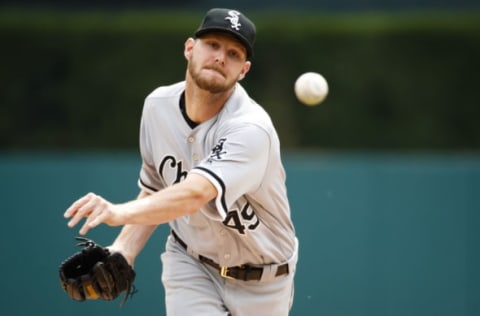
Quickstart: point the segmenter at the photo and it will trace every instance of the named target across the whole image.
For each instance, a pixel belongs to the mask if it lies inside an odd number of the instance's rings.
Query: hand
[[[82,218],[87,218],[79,233],[84,236],[90,229],[95,227],[102,223],[112,226],[122,225],[124,220],[121,213],[116,205],[113,204],[101,197],[93,193],[89,193],[75,202],[65,211],[64,216],[66,218],[72,218],[68,223],[69,228],[75,227]]]

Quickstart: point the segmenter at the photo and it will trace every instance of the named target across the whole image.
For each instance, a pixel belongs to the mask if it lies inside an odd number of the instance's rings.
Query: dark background
[[[403,1],[393,0],[365,0],[361,1],[347,0],[300,0],[296,1],[282,0],[267,0],[263,1],[245,0],[240,3],[237,1],[216,1],[212,0],[202,1],[186,0],[178,1],[172,0],[168,1],[164,0],[143,0],[139,1],[131,0],[72,0],[62,1],[56,0],[46,1],[42,0],[38,1],[32,0],[1,0],[0,4],[6,5],[23,6],[52,7],[56,8],[60,7],[91,8],[109,8],[113,9],[124,8],[155,8],[162,9],[167,8],[184,9],[197,9],[204,10],[211,7],[220,7],[245,8],[249,10],[261,9],[266,11],[281,8],[288,8],[296,10],[314,9],[317,10],[335,10],[350,11],[373,10],[406,10],[431,9],[435,10],[442,9],[459,9],[463,10],[468,9],[478,9],[479,5],[478,1],[472,0],[407,0]]]
[[[316,150],[477,151],[480,147],[480,110],[478,98],[478,74],[480,70],[480,15],[473,1],[410,2],[378,1],[348,2],[319,1],[289,2],[245,2],[241,6],[257,24],[258,34],[252,70],[243,82],[252,97],[271,114],[285,150],[312,149]],[[0,105],[0,150],[8,151],[29,150],[76,150],[137,149],[139,120],[144,98],[156,87],[184,79],[183,42],[193,33],[206,10],[219,2],[167,2],[19,1],[11,2],[5,1],[0,10]],[[330,93],[323,105],[311,108],[299,104],[293,93],[293,84],[297,77],[306,70],[322,73],[329,83]]]

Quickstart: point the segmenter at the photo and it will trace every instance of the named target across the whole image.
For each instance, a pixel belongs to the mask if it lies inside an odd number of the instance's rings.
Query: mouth
[[[205,67],[206,70],[212,71],[217,73],[223,77],[224,79],[226,76],[223,71],[215,67]]]

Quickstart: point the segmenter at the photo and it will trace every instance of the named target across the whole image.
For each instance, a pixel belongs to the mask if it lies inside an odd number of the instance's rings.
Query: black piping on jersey
[[[228,212],[225,200],[225,185],[223,182],[216,174],[209,170],[205,168],[201,167],[195,167],[195,169],[198,169],[203,171],[207,173],[213,177],[218,183],[221,186],[222,190],[220,200],[226,216]],[[148,185],[140,178],[139,179],[140,183],[145,187],[155,192],[158,192],[158,189],[152,187]]]
[[[225,213],[225,217],[227,215],[228,211],[225,199],[225,185],[222,180],[221,178],[220,178],[214,173],[206,168],[197,166],[195,169],[201,170],[207,173],[213,177],[221,187],[222,190],[220,198],[221,205]]]
[[[180,97],[179,104],[180,110],[184,118],[189,126],[193,129],[197,126],[200,125],[189,118],[186,112],[185,97],[185,91],[183,91]]]
[[[158,192],[158,189],[156,189],[148,185],[140,178],[139,179],[140,183],[145,187],[148,189],[149,189],[155,192]]]

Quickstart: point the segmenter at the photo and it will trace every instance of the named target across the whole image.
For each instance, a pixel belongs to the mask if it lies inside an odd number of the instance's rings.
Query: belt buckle
[[[230,268],[222,266],[224,267],[221,267],[220,272],[221,277],[225,278],[226,279],[234,279],[234,278],[228,275],[228,269]]]

